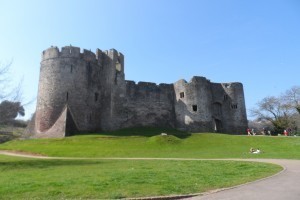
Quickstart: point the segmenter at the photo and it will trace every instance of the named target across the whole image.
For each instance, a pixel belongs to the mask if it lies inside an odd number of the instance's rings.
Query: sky
[[[180,79],[190,80],[194,76],[203,76],[216,83],[237,82],[243,83],[248,117],[251,118],[249,110],[256,107],[257,103],[265,97],[270,96],[278,96],[293,86],[300,85],[299,79],[300,71],[300,0],[145,0],[16,0],[0,0],[0,63],[4,65],[12,60],[11,71],[13,83],[17,84],[23,78],[23,102],[28,102],[37,98],[41,52],[51,46],[61,47],[70,45],[94,51],[98,48],[104,50],[114,48],[125,55],[125,80],[144,81],[158,83],[173,83]],[[36,100],[25,107],[26,114],[25,119],[30,117],[35,110]]]

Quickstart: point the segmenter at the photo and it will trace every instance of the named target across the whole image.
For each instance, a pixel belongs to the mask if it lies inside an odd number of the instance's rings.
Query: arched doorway
[[[218,133],[222,132],[222,121],[218,119],[214,118],[213,122],[214,120],[214,132],[220,132]]]

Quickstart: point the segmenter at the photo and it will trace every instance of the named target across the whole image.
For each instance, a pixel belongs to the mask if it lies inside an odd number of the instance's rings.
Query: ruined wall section
[[[102,94],[101,98],[102,102],[101,117],[101,122],[100,122],[102,130],[115,130],[121,128],[124,112],[124,106],[126,91],[126,87],[124,69],[124,58],[123,54],[119,53],[114,49],[110,49],[112,50],[105,51],[101,53],[102,59],[103,71],[102,71],[100,84],[102,85]]]
[[[229,133],[233,133],[240,134],[246,131],[247,125],[247,120],[245,102],[243,88],[243,84],[236,82],[231,83],[227,83],[217,84],[218,83],[213,84],[213,103],[220,103],[221,107],[222,117],[220,120],[222,121],[222,128],[223,128],[222,132]]]
[[[222,84],[218,83],[213,83],[211,84],[213,100],[212,103],[212,117],[214,128],[214,132],[226,132],[230,131],[228,128],[228,124],[226,120],[225,119],[226,115],[228,115],[228,108],[230,108],[232,101],[230,97],[225,90]]]
[[[84,49],[82,54],[79,48],[70,46],[61,48],[61,52],[57,47],[52,47],[44,51],[43,51],[40,71],[40,75],[38,97],[36,113],[36,130],[39,132],[43,132],[49,129],[55,123],[66,104],[73,111],[74,119],[80,131],[88,131],[100,129],[99,122],[101,115],[94,110],[101,110],[101,102],[99,96],[96,100],[96,94],[101,95],[102,89],[100,82],[100,76],[102,73],[102,66],[96,58],[96,55],[90,51]]]
[[[184,80],[180,80],[174,83],[175,96],[176,94],[174,105],[175,105],[176,125],[178,129],[189,131],[198,132],[213,131],[212,116],[212,98],[211,85],[210,81],[203,77],[193,77],[189,83]]]
[[[164,127],[175,128],[175,123],[174,98],[174,91],[173,84],[161,84],[157,85],[154,83],[144,82],[140,82],[137,84],[133,81],[126,81],[126,100],[124,113],[122,127],[137,127],[141,126],[160,127]]]

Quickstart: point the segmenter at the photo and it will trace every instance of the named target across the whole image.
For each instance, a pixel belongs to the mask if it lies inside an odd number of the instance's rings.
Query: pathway
[[[300,160],[292,160],[270,159],[258,159],[253,161],[265,162],[277,164],[282,166],[286,169],[278,174],[269,178],[264,179],[253,182],[239,186],[227,189],[222,190],[218,192],[213,192],[190,198],[185,199],[192,200],[300,200],[300,188],[299,190],[300,183]]]

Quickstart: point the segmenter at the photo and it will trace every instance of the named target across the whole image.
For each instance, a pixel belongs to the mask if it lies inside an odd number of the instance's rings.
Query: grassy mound
[[[122,136],[120,137],[131,136],[150,137],[159,135],[162,133],[166,133],[169,135],[173,135],[180,138],[186,138],[190,136],[191,136],[191,134],[186,132],[174,129],[165,128],[145,127],[138,127],[136,128],[128,128],[115,131],[106,132],[96,133],[88,133],[89,136],[90,135],[111,136]],[[75,135],[87,135],[88,134],[83,133],[79,133]]]
[[[148,139],[148,142],[161,145],[176,145],[180,143],[181,141],[182,140],[177,137],[173,135],[156,135],[158,136],[153,136]]]
[[[137,130],[125,130],[124,136],[116,136],[122,134],[122,130],[115,133],[101,133],[89,135],[78,135],[70,137],[58,139],[45,139],[17,140],[11,141],[0,145],[0,150],[9,150],[31,152],[49,156],[68,157],[156,157],[160,158],[164,157],[183,158],[277,158],[300,159],[300,137],[284,137],[256,136],[241,136],[209,133],[193,134],[189,135],[185,133],[175,134],[170,131],[163,130],[143,129]],[[261,148],[262,154],[250,154],[248,149],[252,148]],[[160,136],[161,132],[166,132],[168,136]]]

